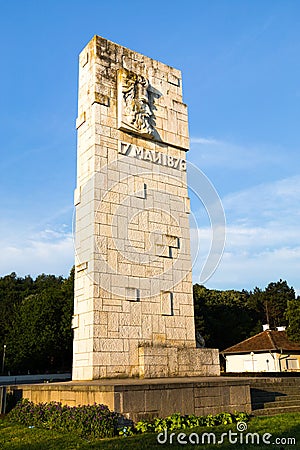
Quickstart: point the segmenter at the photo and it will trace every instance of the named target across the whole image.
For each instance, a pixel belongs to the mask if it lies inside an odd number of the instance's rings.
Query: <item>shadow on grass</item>
[[[77,449],[88,450],[104,449],[111,450],[109,449],[117,450],[119,449],[130,450],[134,448],[143,449],[161,448],[161,446],[156,447],[156,434],[139,435],[128,438],[124,437],[118,437],[110,439],[92,440],[85,439],[70,433],[61,432],[39,428],[31,428],[18,424],[12,423],[5,419],[0,421],[0,450],[73,450]]]

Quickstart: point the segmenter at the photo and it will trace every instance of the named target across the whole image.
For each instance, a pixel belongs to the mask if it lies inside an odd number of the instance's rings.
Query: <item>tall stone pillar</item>
[[[96,35],[81,53],[79,60],[79,89],[77,126],[78,132],[78,145],[77,186],[75,192],[76,218],[75,243],[76,248],[75,299],[73,324],[74,336],[73,380],[87,380],[111,377],[150,377],[216,375],[219,371],[217,351],[210,349],[196,349],[192,287],[189,226],[189,202],[186,179],[186,153],[189,147],[187,107],[182,100],[182,83],[180,71],[102,38]]]

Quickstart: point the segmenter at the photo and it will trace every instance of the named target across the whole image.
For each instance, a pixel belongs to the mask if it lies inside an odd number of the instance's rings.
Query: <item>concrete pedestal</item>
[[[107,404],[110,409],[118,412],[135,421],[143,418],[164,417],[176,412],[183,414],[194,414],[198,415],[215,414],[225,411],[229,412],[240,411],[251,412],[251,404],[249,380],[244,379],[213,377],[192,377],[188,378],[171,378],[144,380],[100,380],[88,382],[73,382],[33,385],[10,386],[7,390],[12,391],[20,397],[27,398],[36,403],[43,402],[58,401],[71,406],[97,403]]]

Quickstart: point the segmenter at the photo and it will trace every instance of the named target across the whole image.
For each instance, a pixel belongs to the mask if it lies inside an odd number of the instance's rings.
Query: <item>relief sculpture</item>
[[[153,138],[155,134],[155,130],[153,126],[153,120],[154,116],[152,106],[152,101],[149,81],[143,76],[134,73],[125,69],[120,69],[118,75],[118,108],[119,128],[123,130],[137,133],[145,137]]]

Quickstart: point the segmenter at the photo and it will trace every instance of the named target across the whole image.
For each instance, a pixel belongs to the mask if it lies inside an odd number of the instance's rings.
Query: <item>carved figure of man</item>
[[[152,125],[151,120],[153,113],[151,109],[151,105],[148,80],[143,75],[137,75],[132,72],[127,72],[123,77],[123,85],[122,87],[123,97],[125,104],[125,114],[128,118],[128,121],[132,128],[141,133],[149,137],[153,137],[154,133],[154,129]]]

